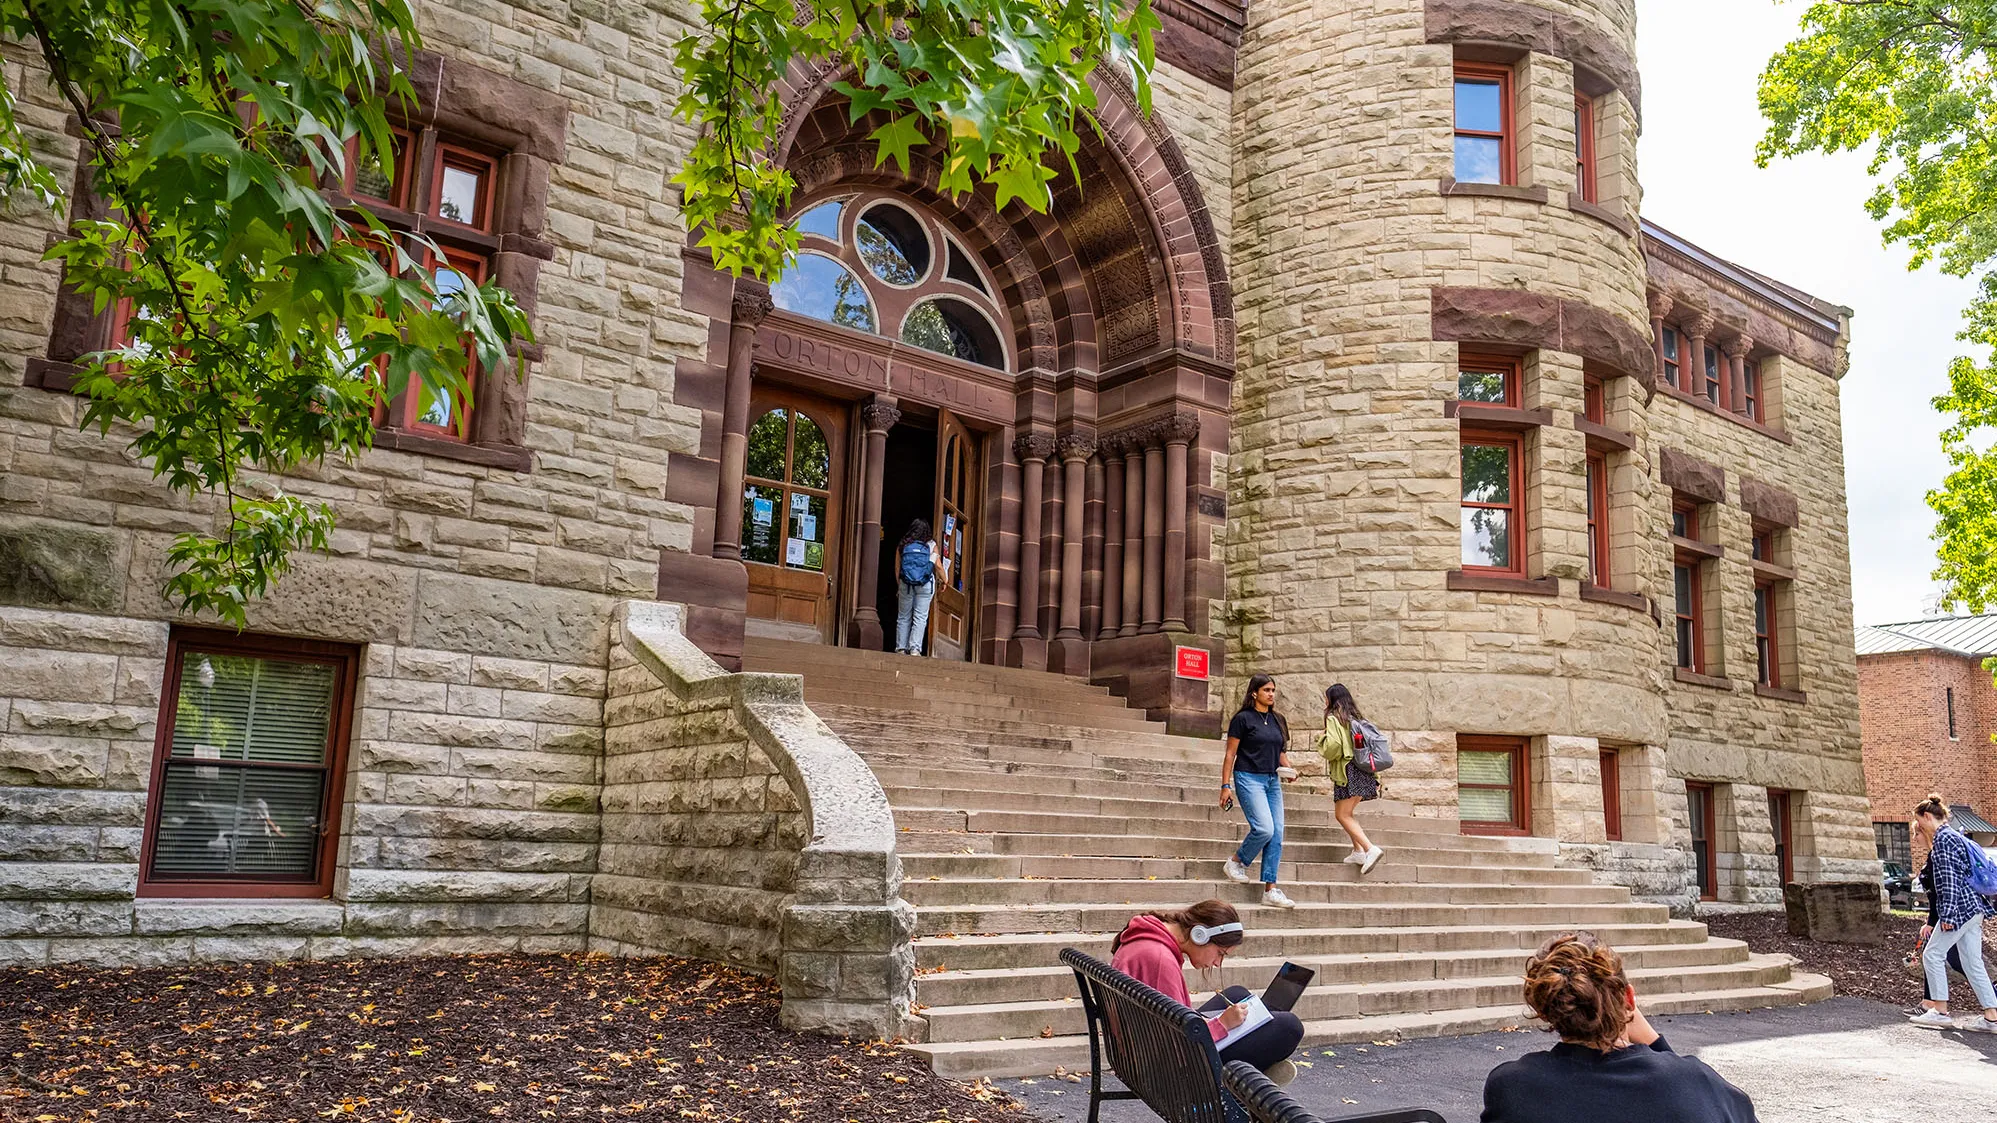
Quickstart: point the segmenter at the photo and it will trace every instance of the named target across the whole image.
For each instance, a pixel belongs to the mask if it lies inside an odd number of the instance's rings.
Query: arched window
[[[1013,321],[994,296],[999,290],[957,230],[911,200],[876,191],[851,192],[806,203],[795,219],[806,246],[792,266],[771,287],[777,308],[851,329],[883,336],[963,361],[999,370],[1011,369],[1004,327]]]
[[[743,560],[821,573],[825,566],[826,519],[831,481],[831,451],[821,428],[809,417],[798,410],[779,408],[766,412],[749,428],[741,548]]]

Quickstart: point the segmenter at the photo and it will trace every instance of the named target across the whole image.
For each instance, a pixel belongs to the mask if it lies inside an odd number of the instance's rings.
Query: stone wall
[[[898,898],[901,875],[887,799],[868,766],[805,708],[796,676],[726,673],[684,636],[681,606],[634,602],[620,608],[607,712],[602,854],[591,907],[591,948],[619,954],[691,954],[778,976],[786,1025],[881,1038],[898,1033],[912,1001],[914,910]]]

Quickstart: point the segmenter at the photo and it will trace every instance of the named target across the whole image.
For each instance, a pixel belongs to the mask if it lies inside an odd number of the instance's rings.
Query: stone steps
[[[1086,1073],[1090,1062],[1086,1037],[1078,1035],[910,1045],[911,1051],[926,1058],[938,1074],[955,1079],[1039,1075],[1060,1069]],[[1521,1003],[1508,1003],[1489,1007],[1374,1015],[1305,1022],[1304,1046],[1308,1048],[1415,1038],[1462,1035],[1536,1026]],[[1646,1012],[1655,1015],[1732,1011],[1802,1004],[1830,997],[1832,987],[1828,977],[1793,972],[1785,982],[1772,985],[1677,993],[1643,1001]],[[1542,1039],[1532,1038],[1527,1048],[1540,1044]]]
[[[1320,778],[1288,786],[1282,880],[1297,909],[1262,907],[1259,887],[1225,880],[1221,866],[1244,832],[1241,814],[1216,807],[1221,740],[1176,737],[1095,687],[1056,675],[753,639],[744,654],[749,669],[802,673],[808,704],[876,770],[895,816],[905,898],[915,909],[916,1007],[909,1032],[937,1072],[960,1079],[1083,1069],[1089,1063],[1072,976],[1057,954],[1071,945],[1108,959],[1111,939],[1135,913],[1216,897],[1233,902],[1247,929],[1246,942],[1219,970],[1193,984],[1262,987],[1286,959],[1321,971],[1299,1008],[1312,1044],[1468,1032],[1522,1024],[1521,972],[1529,952],[1553,934],[1587,927],[1624,953],[1649,1011],[1732,1009],[1808,1001],[1829,991],[1827,982],[1793,974],[1787,956],[1754,956],[1739,942],[1712,938],[1701,924],[1670,919],[1662,906],[1632,901],[1623,886],[1596,884],[1589,870],[1559,867],[1555,848],[1542,839],[1461,835],[1453,822],[1416,816],[1407,804],[1384,798],[1361,805],[1362,823],[1389,854],[1368,876],[1343,861],[1351,849]]]

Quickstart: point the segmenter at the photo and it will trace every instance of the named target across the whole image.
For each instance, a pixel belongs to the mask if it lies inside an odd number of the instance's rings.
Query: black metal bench
[[[1223,1071],[1224,1086],[1244,1107],[1254,1123],[1447,1123],[1443,1116],[1428,1109],[1398,1109],[1377,1113],[1324,1119],[1311,1113],[1298,1104],[1261,1072],[1244,1061],[1226,1062]]]
[[[1098,1123],[1101,1102],[1108,1100],[1141,1100],[1168,1123],[1251,1123],[1247,1114],[1223,1089],[1219,1057],[1204,1018],[1177,1001],[1078,950],[1069,947],[1059,957],[1074,970],[1088,1028],[1091,1069],[1088,1123]],[[1126,1090],[1103,1090],[1104,1063],[1123,1083]]]
[[[1229,1062],[1225,1074],[1203,1015],[1079,950],[1068,948],[1059,957],[1074,971],[1088,1029],[1091,1073],[1088,1123],[1098,1123],[1101,1102],[1134,1099],[1142,1101],[1167,1123],[1445,1123],[1441,1116],[1425,1110],[1413,1109],[1325,1121],[1307,1113],[1257,1070],[1242,1061]],[[1126,1088],[1107,1091],[1102,1087],[1105,1063]]]

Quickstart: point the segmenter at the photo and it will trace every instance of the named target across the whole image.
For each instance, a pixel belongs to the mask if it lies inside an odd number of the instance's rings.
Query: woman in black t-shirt
[[[1253,880],[1250,868],[1259,860],[1264,891],[1262,904],[1289,909],[1296,905],[1277,885],[1284,829],[1284,818],[1280,771],[1294,777],[1287,756],[1288,733],[1286,720],[1273,708],[1277,690],[1272,675],[1252,675],[1240,710],[1234,715],[1227,732],[1219,806],[1229,808],[1238,796],[1250,828],[1244,841],[1223,867],[1227,878],[1244,884]]]

